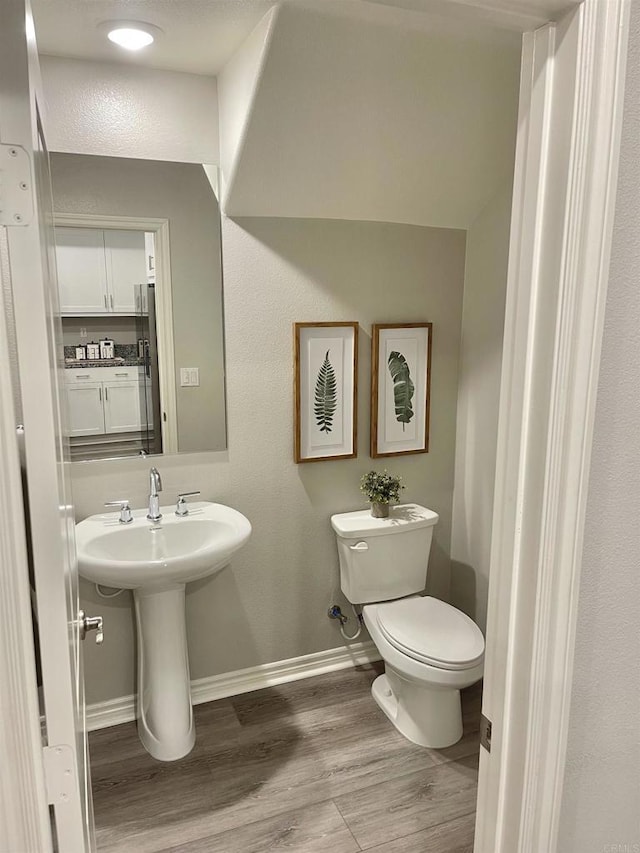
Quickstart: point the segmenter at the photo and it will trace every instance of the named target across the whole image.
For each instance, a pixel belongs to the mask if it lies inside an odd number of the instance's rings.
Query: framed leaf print
[[[370,454],[373,458],[428,452],[432,323],[410,323],[406,324],[375,324],[372,330],[371,440]]]
[[[294,419],[295,447],[294,454],[296,463],[356,457],[357,453],[357,371],[358,325],[355,321],[334,323],[295,323],[294,328]]]

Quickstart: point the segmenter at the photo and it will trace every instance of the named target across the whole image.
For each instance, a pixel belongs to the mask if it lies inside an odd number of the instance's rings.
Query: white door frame
[[[521,95],[522,114],[518,137],[499,427],[484,708],[494,723],[491,755],[482,750],[475,853],[554,853],[564,770],[582,539],[616,185],[629,0],[584,0],[570,20],[563,21],[563,39],[554,26],[525,35]],[[548,0],[519,0],[511,5],[484,0],[448,0],[459,15],[485,13],[491,21],[512,28],[518,19],[525,27],[548,20]],[[24,597],[9,589],[3,615],[12,623],[28,619]],[[25,727],[15,730],[16,746],[25,757],[35,748]],[[25,791],[22,806],[37,824],[39,803]],[[14,676],[29,693],[29,667],[14,667]],[[0,664],[9,664],[9,652],[0,646]]]
[[[172,289],[169,224],[168,219],[54,212],[54,226],[61,226],[144,231],[154,233],[156,257],[156,325],[159,383],[162,409],[166,416],[161,422],[163,453],[178,453],[175,353],[173,329]]]
[[[475,851],[481,853],[555,853],[561,806],[573,671],[573,657],[585,511],[617,180],[629,11],[628,0],[587,0],[557,23],[524,35],[521,90],[510,247],[493,524],[483,712],[493,723],[491,755],[481,748]]]

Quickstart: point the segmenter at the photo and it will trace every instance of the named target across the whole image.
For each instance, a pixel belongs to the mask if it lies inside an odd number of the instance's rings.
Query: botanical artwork
[[[394,350],[390,354],[388,360],[388,366],[394,385],[395,416],[397,421],[402,423],[404,432],[405,424],[410,422],[414,415],[413,409],[411,407],[415,388],[407,361],[402,353]]]
[[[335,372],[329,358],[330,350],[327,350],[324,360],[317,377],[315,389],[315,404],[314,409],[317,425],[321,432],[330,433],[332,429],[332,424],[337,405],[337,385]]]
[[[356,454],[356,401],[357,323],[294,324],[295,340],[295,462],[352,457]]]
[[[426,452],[428,448],[430,362],[431,344],[431,323],[415,323],[394,325],[378,324],[373,327],[372,344],[371,456],[376,457],[412,453]]]

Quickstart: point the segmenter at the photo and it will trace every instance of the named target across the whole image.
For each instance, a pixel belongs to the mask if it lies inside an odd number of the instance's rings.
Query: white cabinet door
[[[107,273],[105,259],[103,230],[88,228],[77,228],[60,226],[55,229],[56,255],[61,314],[87,315],[104,314],[109,310],[107,288]]]
[[[146,271],[148,284],[149,283],[155,284],[156,279],[155,260],[155,235],[151,232],[145,232]]]
[[[104,434],[105,430],[103,402],[103,392],[101,383],[89,383],[85,384],[69,384],[66,387],[68,404],[69,430],[69,436],[83,436]]]
[[[147,278],[145,240],[145,233],[140,230],[104,230],[104,240],[108,277],[109,305],[111,312],[133,314],[139,310],[139,285],[144,284],[146,289]]]
[[[141,429],[141,414],[140,383],[136,381],[117,381],[103,384],[105,430],[106,434],[131,431],[137,431]]]

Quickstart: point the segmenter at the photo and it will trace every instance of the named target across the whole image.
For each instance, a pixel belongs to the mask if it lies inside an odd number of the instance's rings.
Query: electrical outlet
[[[81,339],[87,338],[88,336],[86,327],[81,327],[80,330],[79,335]]]

